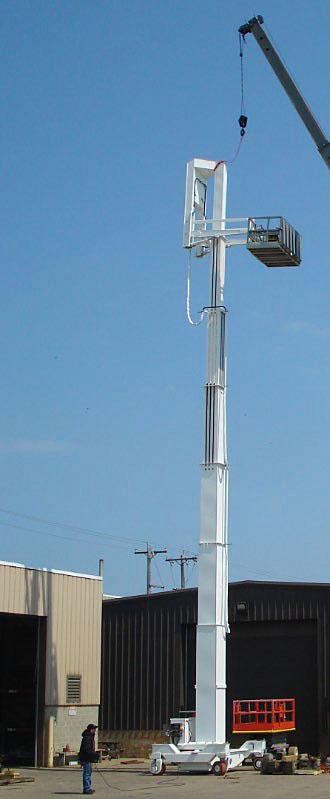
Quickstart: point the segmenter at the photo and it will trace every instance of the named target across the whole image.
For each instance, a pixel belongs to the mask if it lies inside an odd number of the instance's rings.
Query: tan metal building
[[[79,750],[82,731],[89,722],[97,724],[100,698],[100,659],[101,649],[102,577],[51,570],[29,568],[20,564],[0,562],[0,639],[1,643],[0,690],[0,757],[13,763],[45,765],[69,744],[71,753]]]

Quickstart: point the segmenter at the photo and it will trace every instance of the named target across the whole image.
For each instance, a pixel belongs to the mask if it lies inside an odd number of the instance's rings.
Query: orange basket
[[[256,699],[252,700],[233,700],[233,733],[248,733],[252,732],[265,733],[273,733],[281,731],[288,731],[295,730],[295,699]]]

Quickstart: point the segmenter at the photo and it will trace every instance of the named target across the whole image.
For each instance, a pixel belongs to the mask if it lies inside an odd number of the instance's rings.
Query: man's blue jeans
[[[83,765],[83,791],[85,792],[91,789],[91,781],[92,767],[92,763],[86,761]]]

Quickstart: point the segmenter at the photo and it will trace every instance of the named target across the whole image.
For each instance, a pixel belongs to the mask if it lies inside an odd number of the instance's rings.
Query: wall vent
[[[67,704],[71,705],[76,704],[80,704],[81,700],[81,676],[67,676],[66,699]]]

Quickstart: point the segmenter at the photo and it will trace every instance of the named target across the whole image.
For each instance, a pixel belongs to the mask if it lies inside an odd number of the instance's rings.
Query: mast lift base
[[[173,742],[164,744],[153,744],[150,762],[150,773],[159,776],[165,773],[167,765],[177,765],[180,772],[198,772],[213,773],[220,776],[225,774],[227,770],[231,770],[241,765],[249,756],[262,757],[266,750],[266,740],[251,740],[244,742],[240,748],[231,748],[229,743],[207,742],[197,742],[190,739],[194,729],[195,719],[189,718],[171,718],[168,733]],[[178,730],[180,736],[178,740]]]

